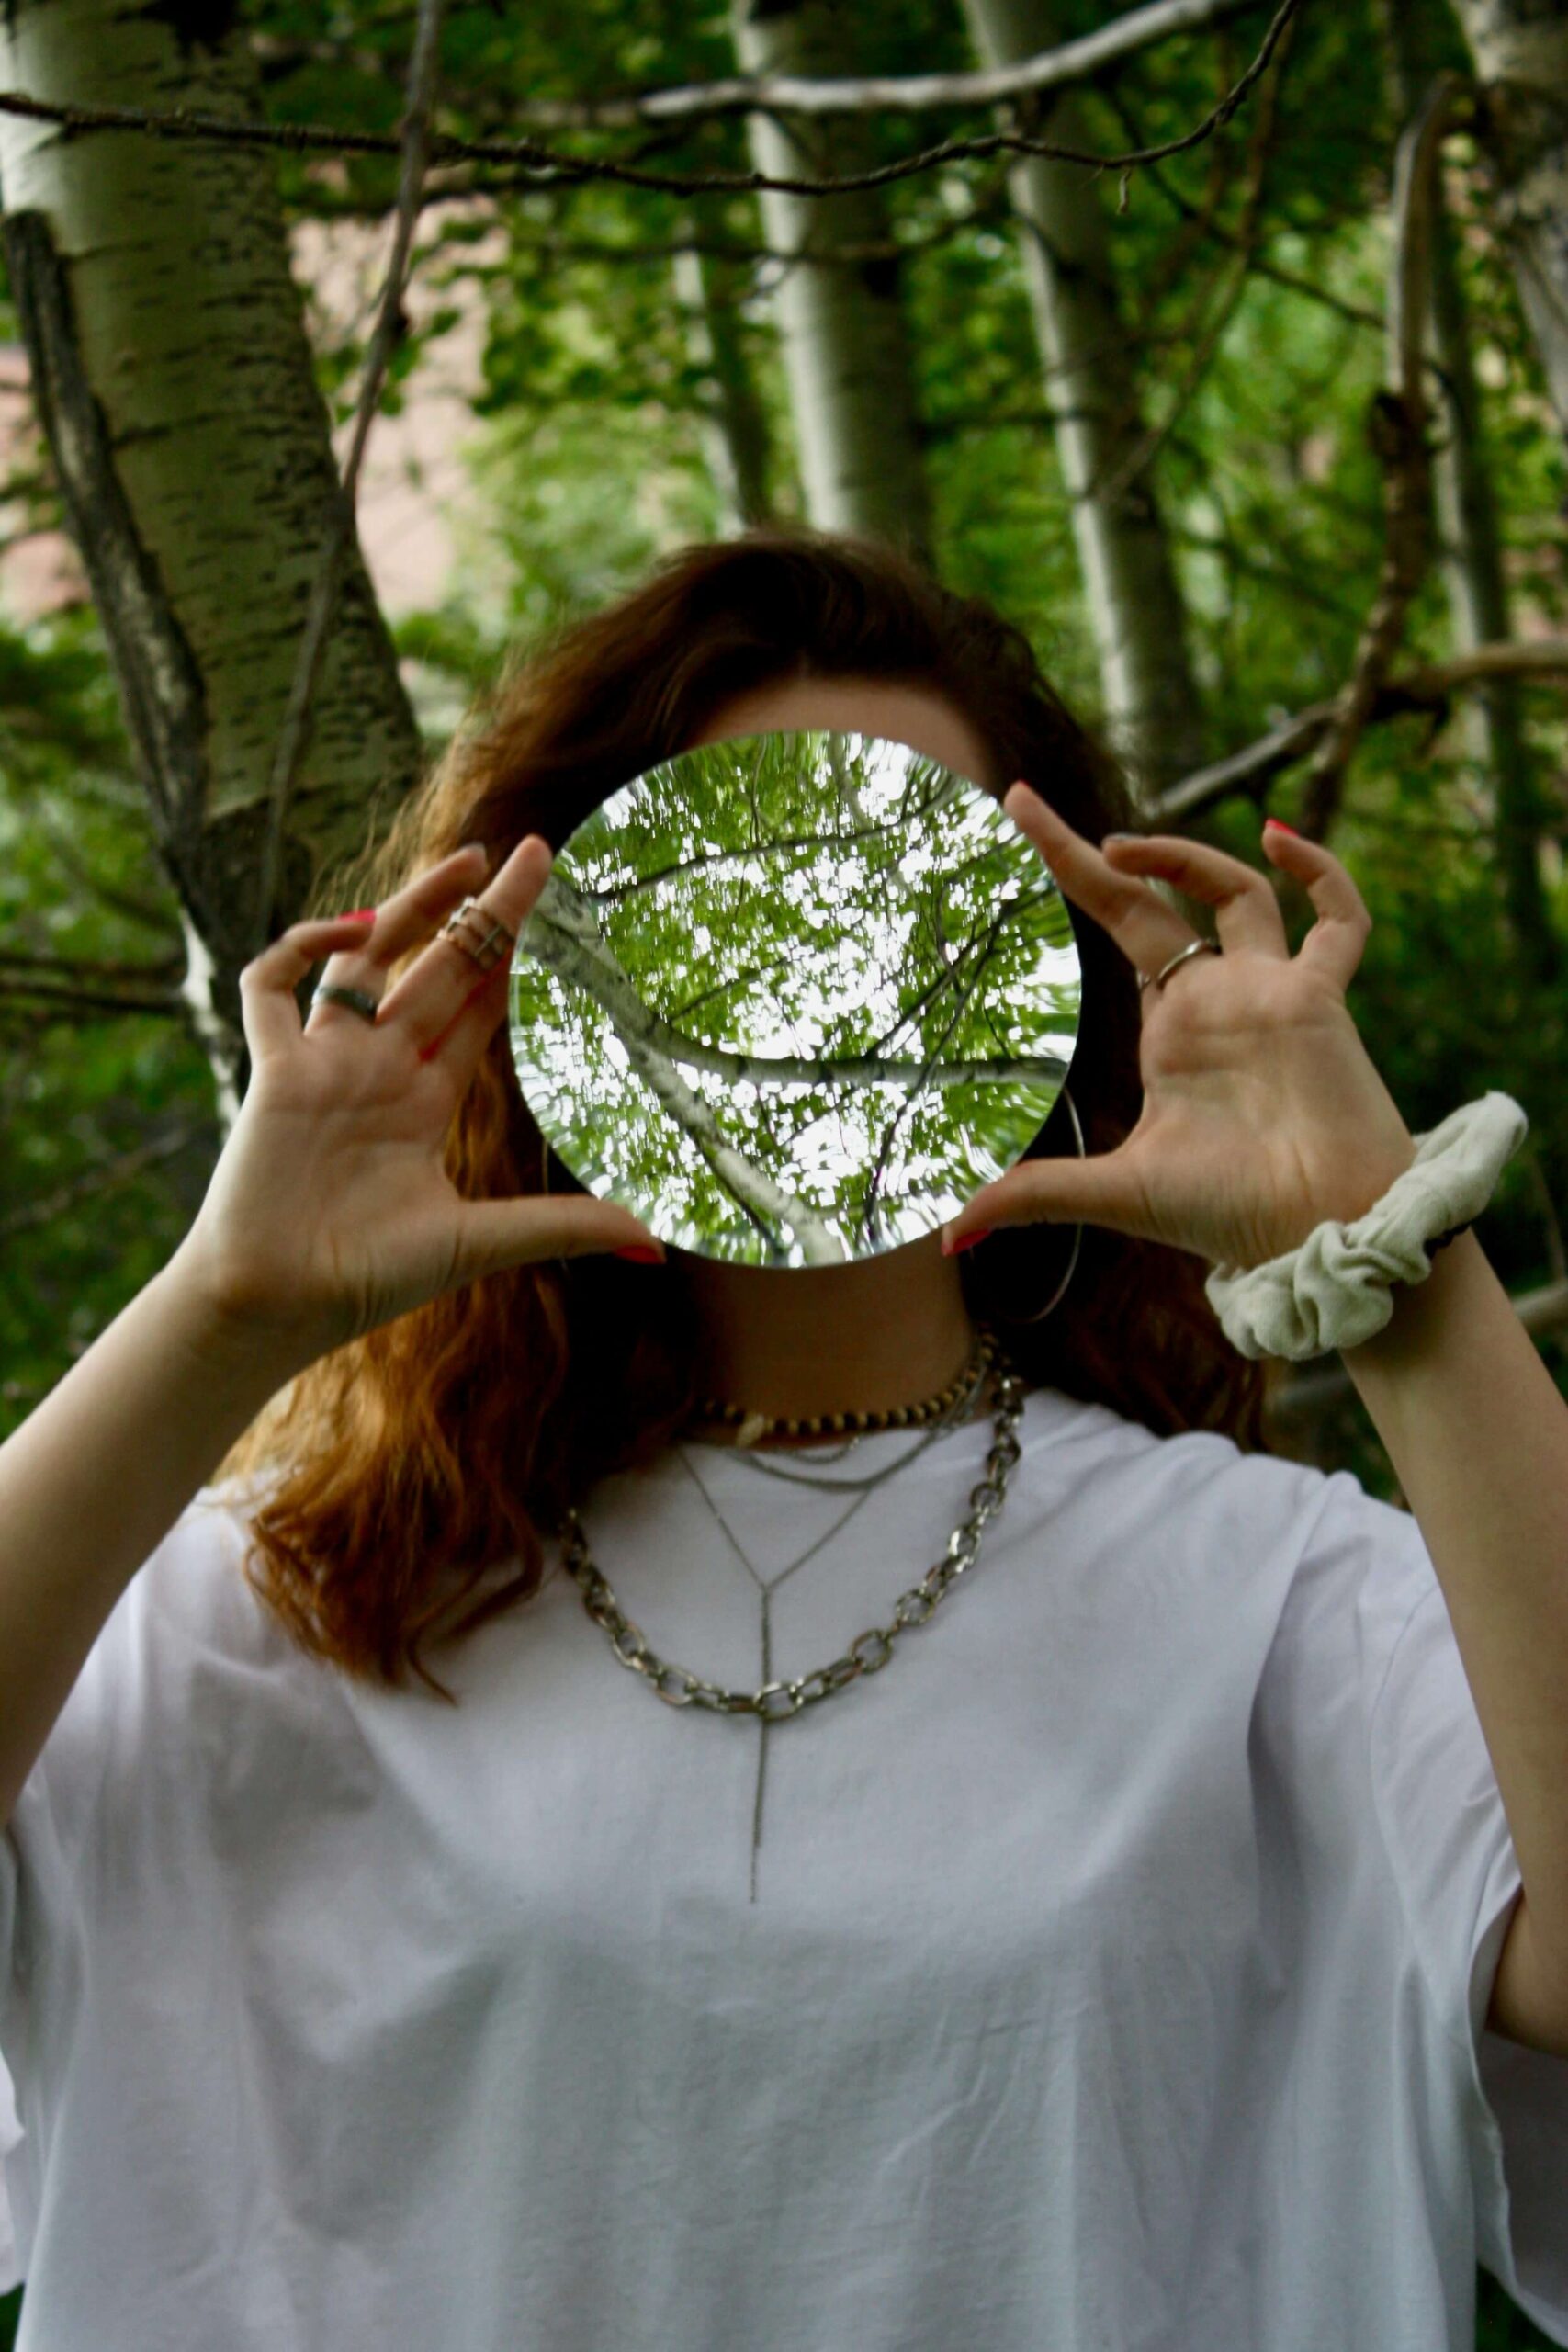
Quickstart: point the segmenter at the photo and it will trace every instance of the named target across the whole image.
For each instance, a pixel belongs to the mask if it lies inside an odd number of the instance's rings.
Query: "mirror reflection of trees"
[[[1032,848],[987,792],[902,745],[852,733],[809,729],[705,745],[657,766],[611,797],[567,842],[518,944],[510,1000],[513,1059],[534,1115],[582,1182],[625,1203],[679,1247],[771,1266],[826,1263],[878,1253],[926,1233],[1018,1158],[1048,1115],[1070,1062],[1077,1028],[1080,977],[1068,908]]]

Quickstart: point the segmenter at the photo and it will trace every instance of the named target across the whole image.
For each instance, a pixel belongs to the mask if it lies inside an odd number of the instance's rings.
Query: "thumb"
[[[1017,1163],[1004,1177],[976,1193],[942,1231],[942,1254],[950,1256],[966,1241],[997,1230],[1039,1223],[1069,1224],[1083,1221],[1139,1237],[1147,1237],[1148,1228],[1141,1194],[1124,1158],[1125,1145],[1114,1151],[1084,1159],[1061,1159]]]
[[[458,1279],[465,1282],[510,1267],[553,1258],[603,1254],[631,1246],[655,1250],[664,1262],[665,1246],[628,1212],[593,1197],[569,1195],[558,1198],[538,1196],[466,1203],[460,1227],[459,1253],[463,1268]]]

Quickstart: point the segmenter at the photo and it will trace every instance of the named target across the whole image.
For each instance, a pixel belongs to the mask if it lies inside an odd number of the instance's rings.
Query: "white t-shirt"
[[[25,2134],[5,2158],[25,2301],[20,2352],[368,2352],[439,2344],[445,2352],[1472,2352],[1478,2258],[1557,2342],[1568,2345],[1568,2066],[1483,2031],[1495,1969],[1521,1877],[1444,1601],[1416,1523],[1358,1485],[1197,1433],[1170,1439],[1049,1389],[1029,1395],[1010,1490],[972,1566],[884,1668],[781,1724],[667,1705],[616,1660],[551,1545],[545,1589],[431,1661],[463,1703],[357,1686],[298,1652],[243,1582],[235,1495],[205,1490],[131,1583],[102,1633],[0,1841],[0,2039]],[[598,1487],[581,1514],[592,1556],[656,1652],[716,1682],[750,1689],[830,1663],[943,1554],[992,1442],[988,1419],[944,1433],[782,1581],[849,1500],[763,1476],[727,1450],[691,1445]],[[904,1455],[909,1435],[881,1433],[836,1465],[791,1457],[839,1483]],[[697,1489],[699,1477],[754,1566],[745,1566]]]

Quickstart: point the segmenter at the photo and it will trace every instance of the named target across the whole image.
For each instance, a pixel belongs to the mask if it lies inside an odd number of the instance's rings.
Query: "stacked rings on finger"
[[[469,896],[441,927],[436,937],[449,940],[487,974],[515,951],[517,934]],[[312,992],[311,1006],[323,1001],[341,1004],[374,1026],[378,1014],[378,1001],[364,989],[323,982]]]
[[[1221,954],[1221,949],[1213,943],[1201,939],[1189,944],[1169,959],[1156,975],[1138,975],[1140,993],[1151,984],[1162,989],[1168,975],[1186,959],[1198,953]]]
[[[485,910],[472,896],[466,898],[454,914],[442,925],[437,936],[450,939],[488,974],[501,960],[509,959],[516,945],[516,933]]]

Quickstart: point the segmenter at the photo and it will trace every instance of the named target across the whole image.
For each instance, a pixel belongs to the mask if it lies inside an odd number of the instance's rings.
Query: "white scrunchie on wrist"
[[[1501,1171],[1529,1132],[1528,1115],[1506,1092],[1490,1091],[1416,1138],[1416,1160],[1368,1212],[1349,1226],[1331,1219],[1318,1226],[1296,1250],[1237,1273],[1212,1270],[1204,1290],[1233,1345],[1247,1358],[1276,1357],[1298,1361],[1359,1345],[1388,1325],[1393,1312],[1393,1283],[1419,1283],[1432,1270],[1424,1244],[1449,1228],[1474,1219],[1487,1204]]]

